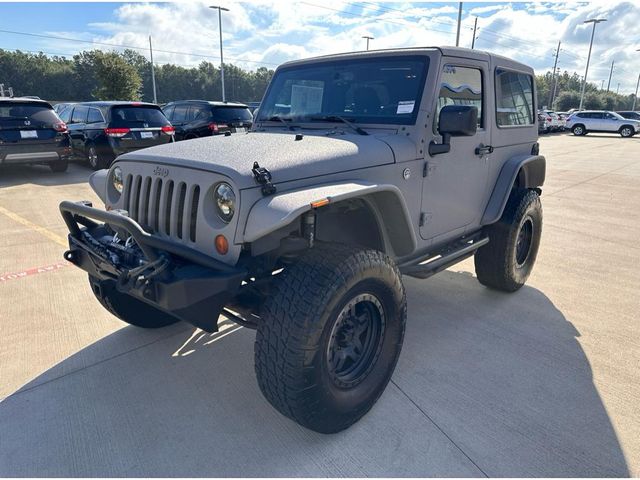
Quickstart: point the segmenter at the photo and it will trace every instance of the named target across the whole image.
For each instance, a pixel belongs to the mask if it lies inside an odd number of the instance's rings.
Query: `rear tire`
[[[90,284],[92,291],[102,306],[119,319],[127,323],[141,328],[150,329],[159,328],[174,324],[180,321],[179,319],[135,298],[117,291],[115,287],[115,282],[111,281],[107,281],[101,282],[89,275]]]
[[[86,153],[87,161],[90,167],[94,170],[98,170],[103,169],[108,167],[108,161],[101,155],[93,144],[86,145]]]
[[[255,367],[258,383],[266,399],[281,413],[309,429],[322,433],[334,433],[347,428],[367,413],[383,392],[393,373],[402,345],[406,319],[406,296],[399,271],[391,259],[380,251],[359,249],[343,245],[320,243],[302,255],[293,266],[285,269],[275,281],[275,290],[263,306],[255,343]]]
[[[584,126],[580,124],[576,125],[571,128],[571,131],[574,135],[579,136],[586,135],[586,130]]]
[[[507,292],[514,292],[523,286],[527,280],[533,268],[536,259],[539,246],[542,228],[542,209],[539,195],[535,190],[513,190],[500,221],[490,226],[487,231],[490,240],[488,244],[478,249],[474,258],[477,277],[481,284],[491,288]]]
[[[59,173],[66,172],[68,168],[68,164],[69,164],[68,160],[60,160],[60,161],[49,163],[49,168],[50,168],[52,172]]]

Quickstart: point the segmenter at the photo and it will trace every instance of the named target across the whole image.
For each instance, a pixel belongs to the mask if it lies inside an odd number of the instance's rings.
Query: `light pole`
[[[638,95],[638,88],[640,85],[640,75],[639,73],[635,92],[633,102],[632,110],[635,111],[637,97]],[[640,52],[640,48],[635,51]]]
[[[456,47],[460,46],[459,45],[460,34],[461,24],[462,10],[462,6],[463,2],[459,2],[458,17],[457,25],[456,42]]]
[[[583,22],[584,23],[593,23],[593,27],[591,36],[589,49],[586,67],[584,78],[581,91],[579,110],[582,110],[585,90],[590,59],[594,37],[596,24],[607,21],[606,19],[591,19]]]
[[[375,39],[374,37],[370,36],[362,36],[363,39],[366,39],[366,49],[368,52],[369,48],[369,41]]]
[[[224,77],[224,65],[223,56],[222,35],[221,12],[224,11],[229,11],[229,9],[223,7],[217,6],[211,6],[208,8],[216,9],[218,10],[219,24],[220,53],[220,61],[221,59],[220,65],[221,77],[222,97],[222,101],[226,102],[225,90]]]

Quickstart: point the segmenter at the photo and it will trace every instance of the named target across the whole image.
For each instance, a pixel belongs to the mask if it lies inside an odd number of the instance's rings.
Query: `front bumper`
[[[60,211],[69,230],[69,249],[63,257],[94,277],[93,288],[99,295],[101,283],[108,282],[115,285],[118,291],[136,298],[208,332],[217,331],[217,318],[224,307],[234,297],[246,275],[245,269],[230,266],[202,253],[185,246],[146,232],[138,223],[123,214],[95,209],[87,202],[76,203],[65,201],[60,204]],[[126,247],[114,241],[114,232],[129,240]]]

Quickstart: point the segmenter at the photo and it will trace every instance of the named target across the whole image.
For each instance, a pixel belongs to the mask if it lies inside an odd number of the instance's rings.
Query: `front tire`
[[[279,412],[311,430],[323,433],[334,433],[347,428],[368,412],[383,392],[393,373],[402,345],[406,319],[406,297],[399,270],[388,256],[378,251],[358,249],[342,245],[318,243],[315,247],[302,255],[293,266],[286,268],[276,282],[274,294],[269,297],[261,311],[261,319],[255,340],[255,367],[258,383],[265,397]]]
[[[487,230],[490,242],[477,250],[474,258],[477,277],[481,284],[491,288],[507,292],[514,292],[523,286],[527,280],[534,266],[540,242],[542,227],[542,208],[538,193],[533,190],[513,190],[502,217],[499,222],[490,226]]]
[[[582,125],[576,125],[572,127],[571,131],[574,135],[579,136],[585,135],[586,134],[586,130],[584,126]]]
[[[629,138],[633,136],[635,132],[634,133],[634,129],[630,126],[624,126],[620,128],[619,132],[622,138]]]
[[[89,275],[90,285],[93,293],[104,308],[124,322],[140,328],[151,329],[159,328],[178,323],[179,319],[169,314],[163,312],[144,302],[122,293],[115,288],[115,282],[111,281],[105,281],[101,282]]]

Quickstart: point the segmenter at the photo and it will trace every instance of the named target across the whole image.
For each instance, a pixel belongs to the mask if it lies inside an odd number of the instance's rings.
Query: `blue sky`
[[[372,35],[371,48],[386,48],[423,45],[454,45],[458,2],[431,2],[319,1],[261,1],[243,2],[216,0],[231,10],[223,14],[225,60],[251,70],[263,65],[270,68],[289,59],[364,49],[363,35]],[[216,12],[206,8],[209,3],[184,1],[171,3],[103,3],[95,2],[53,3],[0,3],[0,43],[0,48],[39,51],[69,56],[83,49],[111,47],[90,42],[140,47],[140,53],[147,54],[148,34],[154,37],[155,59],[158,63],[170,62],[190,67],[205,59],[218,64],[218,25]],[[471,46],[474,18],[478,17],[476,48],[497,52],[530,64],[540,73],[551,68],[557,41],[564,42],[559,58],[560,69],[583,73],[591,30],[583,21],[597,16],[607,18],[608,22],[598,25],[588,80],[599,85],[608,77],[611,60],[616,63],[611,85],[614,92],[619,82],[621,92],[633,93],[640,67],[640,16],[638,2],[504,2],[463,3],[461,46]],[[11,31],[83,40],[88,43],[7,33]]]

